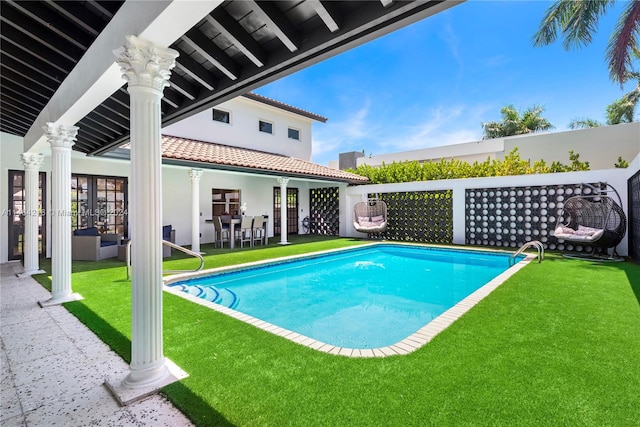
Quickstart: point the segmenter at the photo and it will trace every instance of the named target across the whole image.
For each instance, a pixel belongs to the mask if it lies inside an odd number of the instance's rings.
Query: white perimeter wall
[[[527,159],[531,161],[544,160],[549,164],[556,160],[565,164],[570,164],[568,151],[572,150],[580,155],[580,161],[588,161],[592,170],[613,168],[619,156],[630,163],[640,152],[640,122],[586,129],[547,133],[539,133],[471,142],[367,157],[357,159],[357,165],[366,164],[379,167],[382,163],[403,162],[409,160],[427,161],[454,158],[472,163],[476,161],[482,162],[488,159],[503,159],[517,146],[522,159]],[[337,167],[337,162],[332,162],[332,167]]]
[[[310,161],[311,157],[312,135],[312,126],[313,120],[241,96],[215,106],[214,108],[230,112],[230,124],[219,122],[212,120],[212,109],[201,112],[163,129],[163,134],[228,145],[281,154]],[[260,120],[267,121],[273,124],[274,133],[270,134],[258,131],[258,124]],[[300,130],[300,141],[288,138],[288,127]]]
[[[349,208],[341,211],[341,224],[353,224],[353,207],[357,202],[366,200],[368,193],[375,193],[448,190],[453,191],[453,244],[465,244],[465,193],[466,189],[535,186],[589,183],[594,182],[606,182],[610,184],[620,193],[622,206],[628,218],[627,180],[640,168],[640,156],[636,157],[629,169],[614,169],[591,171],[497,177],[442,180],[391,184],[368,185],[348,187],[346,193],[346,204]],[[618,253],[622,255],[628,255],[628,230],[618,248]],[[357,232],[349,225],[342,236],[353,237],[366,237],[365,234]]]
[[[640,122],[629,123],[610,126],[561,132],[534,134],[504,138],[504,151],[496,155],[501,159],[515,147],[519,150],[521,158],[533,161],[543,159],[549,164],[555,160],[566,164],[570,164],[568,151],[572,150],[580,155],[580,161],[588,161],[592,170],[613,168],[619,156],[630,163],[640,152]]]

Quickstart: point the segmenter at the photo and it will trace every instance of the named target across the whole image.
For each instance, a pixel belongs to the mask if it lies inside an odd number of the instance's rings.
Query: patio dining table
[[[225,216],[220,218],[223,226],[228,225],[229,227],[229,239],[230,247],[231,249],[235,248],[235,231],[234,233],[235,226],[241,224],[242,218],[238,218],[228,217]]]

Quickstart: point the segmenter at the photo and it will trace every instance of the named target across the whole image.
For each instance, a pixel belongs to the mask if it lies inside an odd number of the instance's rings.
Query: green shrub
[[[589,162],[581,162],[578,154],[570,150],[569,155],[570,164],[566,165],[560,162],[554,161],[549,165],[543,160],[536,160],[532,165],[530,161],[521,159],[518,148],[516,147],[502,160],[488,158],[482,162],[477,161],[472,164],[464,161],[453,159],[442,159],[438,161],[430,161],[421,163],[417,161],[395,162],[377,167],[364,164],[348,171],[369,178],[371,184],[393,183],[479,177],[504,176],[590,170]]]

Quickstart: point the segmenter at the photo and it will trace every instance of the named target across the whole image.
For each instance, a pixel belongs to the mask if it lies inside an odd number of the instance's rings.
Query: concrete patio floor
[[[36,302],[50,298],[50,294],[31,277],[19,278],[16,274],[23,270],[20,263],[12,262],[0,265],[0,426],[13,426],[192,426],[191,422],[166,399],[156,394],[144,400],[121,408],[104,385],[105,378],[117,375],[125,376],[129,368],[126,363],[62,306],[40,308]]]

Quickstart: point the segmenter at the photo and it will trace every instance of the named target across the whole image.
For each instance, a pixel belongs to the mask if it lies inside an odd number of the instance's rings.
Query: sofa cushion
[[[380,224],[380,223],[384,222],[384,216],[382,215],[378,215],[380,216],[374,216],[371,218],[371,222],[376,224]]]
[[[94,227],[88,227],[90,228],[82,229],[78,229],[74,231],[74,235],[79,236],[99,236],[98,228]]]
[[[117,245],[117,242],[115,241],[109,241],[101,240],[100,245],[102,247],[110,246],[114,245]]]

